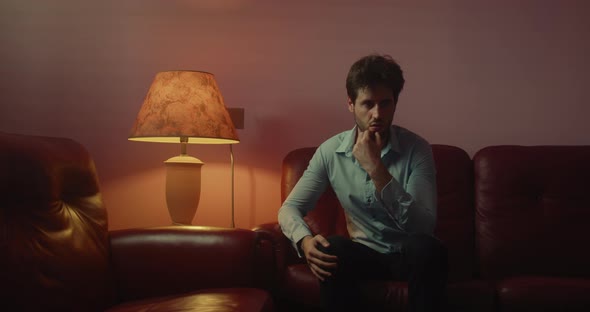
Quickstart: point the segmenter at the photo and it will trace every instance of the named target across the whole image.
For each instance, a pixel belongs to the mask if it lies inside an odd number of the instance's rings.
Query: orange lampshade
[[[239,143],[239,139],[216,82],[213,74],[205,72],[193,71],[168,71],[158,73],[151,85],[136,119],[128,140],[169,143],[180,143],[182,137],[186,143],[204,144],[230,144]]]

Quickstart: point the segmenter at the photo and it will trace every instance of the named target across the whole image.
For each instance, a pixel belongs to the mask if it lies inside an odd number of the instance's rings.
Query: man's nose
[[[381,113],[381,109],[379,105],[374,105],[374,107],[372,109],[372,117],[376,119],[378,119]]]

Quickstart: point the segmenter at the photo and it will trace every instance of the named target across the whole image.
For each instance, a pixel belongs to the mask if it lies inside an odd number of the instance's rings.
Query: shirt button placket
[[[373,186],[372,182],[369,177],[365,184],[365,193],[366,205],[372,219],[375,219],[375,214],[372,206],[373,206]],[[368,178],[368,173],[367,176]]]

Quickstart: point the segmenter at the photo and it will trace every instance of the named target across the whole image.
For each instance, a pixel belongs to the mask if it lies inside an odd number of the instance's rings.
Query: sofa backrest
[[[443,241],[448,250],[449,266],[449,281],[469,280],[474,277],[476,265],[475,252],[473,194],[473,167],[471,159],[465,151],[455,146],[434,144],[432,148],[436,168],[437,186],[437,221],[434,235]]]
[[[482,149],[474,155],[476,226],[476,238],[482,274],[491,279],[515,275],[543,275],[589,277],[590,273],[590,233],[590,196],[590,146],[494,146]]]
[[[445,243],[449,250],[450,270],[449,279],[453,281],[473,278],[475,264],[474,257],[474,226],[473,195],[473,169],[471,159],[465,151],[457,147],[445,145],[432,145],[433,154],[437,173],[438,197],[438,207],[437,226],[434,234]],[[314,209],[304,218],[314,234],[331,235],[348,235],[343,210],[332,189],[328,188],[320,198]],[[295,150],[286,155],[283,162],[281,188],[282,201],[284,201],[302,175],[315,151],[316,147],[308,147]]]
[[[109,277],[107,217],[102,201],[94,165],[86,150],[80,144],[68,139],[17,135],[0,133],[0,268],[0,300],[3,305],[21,311],[101,311],[111,300]]]

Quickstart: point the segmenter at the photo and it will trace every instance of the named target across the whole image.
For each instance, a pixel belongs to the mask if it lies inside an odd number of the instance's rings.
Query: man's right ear
[[[349,97],[347,98],[348,104],[349,105],[347,105],[350,112],[354,112],[354,103]]]

